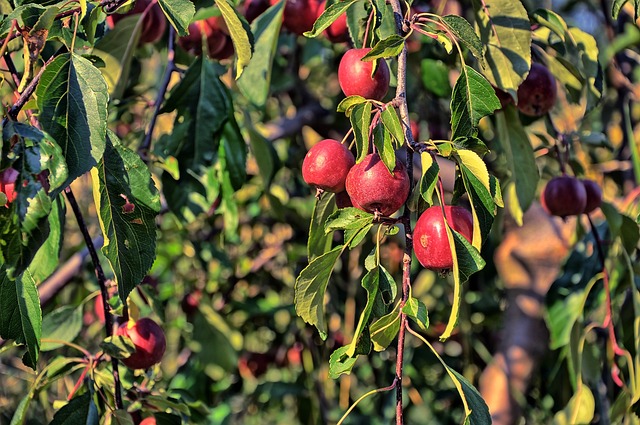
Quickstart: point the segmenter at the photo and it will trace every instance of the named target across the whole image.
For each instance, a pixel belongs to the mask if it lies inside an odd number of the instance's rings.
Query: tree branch
[[[113,335],[113,319],[108,302],[108,294],[106,286],[106,278],[98,257],[97,252],[89,233],[81,211],[73,193],[70,187],[66,187],[64,191],[68,201],[71,206],[77,221],[93,263],[103,300],[103,307],[104,311],[106,334],[108,338]],[[115,403],[117,409],[122,409],[123,405],[118,367],[118,359],[112,356],[112,363],[114,382]]]

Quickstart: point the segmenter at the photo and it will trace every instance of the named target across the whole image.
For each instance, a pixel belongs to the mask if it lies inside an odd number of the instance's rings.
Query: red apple
[[[248,22],[251,23],[261,15],[265,11],[271,6],[269,0],[247,0],[244,4],[244,15]]]
[[[144,17],[139,42],[140,44],[149,43],[154,43],[160,40],[166,29],[167,25],[167,21],[164,13],[157,2],[151,8]],[[123,17],[143,13],[152,2],[149,0],[137,0],[133,8],[125,14],[120,14],[118,13],[107,16],[107,22],[112,29]]]
[[[147,318],[142,318],[135,322],[130,321],[121,325],[118,329],[116,334],[129,337],[132,341],[135,347],[135,352],[127,358],[121,359],[123,364],[132,369],[147,369],[160,362],[165,351],[166,347],[166,340],[162,328],[151,319]]]
[[[547,113],[554,106],[557,96],[557,90],[555,78],[547,68],[542,65],[537,63],[533,63],[526,79],[519,87],[517,93],[517,108],[524,114],[528,116],[538,117]]]
[[[307,153],[303,161],[302,168],[302,175],[305,182],[310,185],[323,190],[336,193],[341,192],[345,190],[345,181],[350,170],[356,162],[348,148],[338,141],[333,139],[324,139],[313,146]]]
[[[16,183],[19,173],[16,169],[12,168],[8,168],[0,172],[0,192],[4,193],[7,198],[7,202],[6,206],[9,207],[9,204],[13,202],[17,197],[17,193],[15,189]]]
[[[600,207],[602,203],[602,191],[599,185],[595,181],[587,179],[581,180],[585,188],[586,194],[586,204],[585,208],[582,212],[587,214],[591,212]]]
[[[358,95],[368,99],[381,100],[386,94],[389,87],[390,75],[388,66],[384,60],[379,60],[378,68],[372,78],[373,61],[364,62],[361,59],[372,49],[368,48],[362,48],[360,49],[351,49],[346,52],[342,58],[339,65],[338,74],[339,83],[343,92],[347,96]]]
[[[270,4],[273,5],[281,1],[286,1],[285,7],[283,13],[283,26],[289,31],[298,35],[302,35],[305,32],[311,30],[318,15],[317,11],[320,5],[319,0],[270,0]]]
[[[510,94],[500,89],[494,87],[494,89],[495,93],[499,100],[501,105],[501,110],[503,109],[509,104],[513,103],[513,99]]]
[[[581,214],[585,209],[587,205],[587,193],[585,187],[580,180],[571,176],[563,175],[550,180],[543,190],[541,197],[541,203],[543,207],[549,214],[562,217]]]
[[[414,120],[410,120],[410,127],[412,134],[413,138],[415,141],[419,141],[420,135],[420,128],[418,122]]]
[[[378,154],[368,154],[360,163],[353,166],[346,177],[346,189],[354,206],[370,213],[378,213],[384,216],[388,216],[394,213],[404,204],[409,194],[409,177],[403,163],[396,159],[396,166],[391,174]]]
[[[144,419],[140,422],[140,425],[156,425],[156,420],[154,416],[151,416]]]
[[[417,222],[413,232],[413,243],[414,251],[419,262],[426,268],[434,270],[445,270],[453,268],[453,259],[444,221],[441,206],[433,206],[428,208],[422,213]],[[445,206],[444,208],[448,224],[453,229],[464,236],[470,242],[472,241],[473,233],[473,216],[467,209],[457,206]]]

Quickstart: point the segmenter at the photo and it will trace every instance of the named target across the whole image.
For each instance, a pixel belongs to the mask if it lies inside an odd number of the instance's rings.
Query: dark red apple
[[[547,113],[554,105],[557,97],[557,90],[555,78],[547,68],[542,65],[537,63],[533,63],[527,77],[517,90],[517,108],[525,115],[535,117],[541,116]]]
[[[121,335],[129,337],[132,341],[135,347],[135,352],[127,358],[121,359],[122,363],[132,369],[147,369],[160,362],[165,351],[166,347],[166,340],[162,328],[151,319],[147,318],[142,318],[135,322],[130,321],[121,325],[117,331],[117,335]]]
[[[396,165],[392,175],[387,168],[378,154],[368,154],[360,163],[353,166],[346,177],[346,189],[354,206],[370,213],[378,213],[384,216],[389,216],[398,210],[405,202],[409,194],[409,178],[404,164],[396,159]]]
[[[156,1],[144,17],[139,42],[140,44],[149,43],[154,43],[160,40],[166,29],[167,25],[167,21],[164,13]],[[152,2],[149,0],[137,0],[134,6],[131,10],[124,14],[115,13],[107,17],[107,22],[112,29],[123,17],[143,13]]]
[[[362,48],[360,49],[351,49],[346,52],[342,58],[339,65],[338,74],[339,83],[343,92],[347,96],[358,95],[368,99],[381,100],[386,94],[389,87],[390,75],[388,66],[384,60],[379,60],[378,68],[372,78],[373,61],[364,62],[361,59],[372,49],[368,48]]]
[[[212,17],[207,19],[194,22],[189,25],[189,35],[178,38],[178,44],[185,50],[193,54],[198,55],[202,54],[202,37],[206,39],[209,57],[220,60],[225,59],[233,54],[233,45],[230,37],[227,33],[228,29],[220,17]]]
[[[355,160],[348,148],[338,141],[333,139],[324,139],[313,146],[307,153],[303,161],[302,168],[302,175],[305,182],[310,185],[323,190],[336,193],[341,192],[345,190],[345,181],[348,173],[355,163]]]
[[[499,100],[501,105],[501,110],[503,109],[509,104],[513,103],[513,99],[510,94],[500,89],[494,87],[494,89],[495,93]]]
[[[9,204],[13,202],[17,197],[17,193],[15,189],[16,182],[19,175],[19,172],[15,169],[10,167],[0,172],[0,192],[4,193],[7,198],[7,202],[6,206],[9,207]]]
[[[199,306],[201,300],[203,295],[201,289],[197,289],[185,295],[181,303],[182,309],[186,314],[189,317],[193,316],[198,310]]]
[[[581,181],[576,178],[571,176],[563,175],[550,180],[543,190],[541,197],[541,203],[543,207],[549,214],[562,217],[581,214],[585,209],[587,205],[587,193],[585,187]]]
[[[601,206],[602,202],[602,191],[599,185],[594,181],[589,179],[585,179],[581,181],[585,188],[586,194],[586,205],[583,213],[587,214],[593,211]]]
[[[320,5],[320,0],[270,0],[270,4],[273,5],[281,1],[286,1],[285,7],[283,13],[283,26],[289,31],[295,34],[300,35],[307,31],[311,30],[318,15],[318,9]]]
[[[261,15],[265,11],[271,6],[269,0],[247,0],[244,4],[244,15],[248,22],[251,23]]]
[[[324,32],[325,36],[333,43],[343,43],[349,41],[349,33],[347,25],[347,20],[346,13],[342,13]],[[324,11],[326,6],[326,2],[322,2],[318,8],[318,19]]]
[[[447,236],[446,229],[441,206],[433,206],[428,208],[422,213],[417,222],[413,232],[413,243],[414,251],[419,262],[426,268],[433,270],[445,270],[453,268],[453,261],[450,244]],[[471,243],[473,234],[473,216],[467,209],[457,206],[445,206],[444,209],[449,226],[456,231],[461,234]]]

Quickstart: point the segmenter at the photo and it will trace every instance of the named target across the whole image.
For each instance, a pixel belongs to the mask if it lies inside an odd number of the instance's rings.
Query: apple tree
[[[3,113],[0,180],[0,422],[69,424],[236,423],[517,423],[523,417],[534,423],[636,423],[640,394],[640,294],[636,277],[640,228],[637,84],[640,0],[557,2],[494,0],[473,1],[329,0],[160,0],[42,1],[0,0]]]

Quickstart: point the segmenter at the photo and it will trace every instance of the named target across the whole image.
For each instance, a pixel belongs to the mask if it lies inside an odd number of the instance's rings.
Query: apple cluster
[[[405,202],[409,194],[409,177],[403,163],[396,159],[396,166],[391,174],[377,153],[368,154],[360,163],[356,164],[353,154],[339,141],[331,139],[325,139],[313,146],[305,156],[302,166],[302,175],[306,183],[321,190],[336,193],[336,200],[339,207],[345,207],[352,206],[367,212],[387,216],[397,211]]]
[[[196,55],[202,54],[203,48],[203,39],[206,44],[208,56],[212,58],[220,60],[226,59],[233,55],[234,51],[233,45],[228,28],[224,20],[221,16],[216,16],[191,23],[188,28],[189,34],[178,39],[178,44],[186,51]]]
[[[408,174],[404,164],[396,158],[396,166],[391,174],[377,153],[368,154],[362,161],[356,164],[351,151],[337,140],[325,139],[314,145],[305,156],[302,166],[302,176],[306,183],[318,189],[336,194],[336,203],[339,208],[354,207],[370,213],[389,216],[399,210],[406,201],[410,191]],[[423,211],[416,224],[413,235],[415,255],[424,268],[440,271],[450,270],[453,266],[453,260],[444,218],[445,216],[450,227],[471,242],[473,235],[473,216],[467,209],[457,206],[433,206]]]
[[[558,216],[563,218],[583,214],[587,214],[600,207],[602,200],[602,192],[600,187],[594,181],[587,179],[581,180],[571,176],[563,175],[554,178],[549,181],[544,188],[541,197],[541,203],[544,209],[551,215]]]

